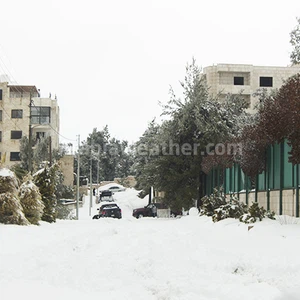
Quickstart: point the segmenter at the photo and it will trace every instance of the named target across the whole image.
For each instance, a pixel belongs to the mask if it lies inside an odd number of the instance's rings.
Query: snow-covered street
[[[267,220],[258,223],[249,231],[247,225],[231,218],[214,224],[209,217],[199,217],[192,213],[188,216],[176,219],[143,218],[138,220],[132,217],[132,209],[146,205],[145,200],[139,199],[135,190],[130,189],[115,194],[116,201],[122,209],[123,219],[108,219],[91,220],[92,215],[97,213],[98,204],[93,204],[91,216],[89,214],[89,195],[85,199],[85,204],[79,211],[80,220],[58,220],[53,224],[42,222],[40,226],[21,226],[0,224],[0,283],[1,299],[73,299],[91,299],[95,296],[99,299],[162,300],[194,300],[198,299],[247,300],[294,300],[299,299],[300,285],[300,262],[299,258],[300,224],[281,224],[277,221]]]

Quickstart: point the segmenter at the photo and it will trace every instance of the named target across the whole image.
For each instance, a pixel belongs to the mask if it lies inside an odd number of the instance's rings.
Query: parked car
[[[108,202],[110,203],[105,203],[100,206],[100,208],[98,208],[99,212],[98,214],[93,216],[93,219],[97,219],[105,217],[108,217],[121,219],[122,217],[122,211],[120,207],[115,203],[114,203]]]
[[[137,218],[148,217],[156,217],[157,215],[157,209],[166,209],[167,207],[161,203],[151,203],[146,206],[142,208],[138,208],[133,210],[133,217]],[[170,217],[176,217],[180,215],[182,215],[182,211],[172,210],[170,212]]]
[[[119,192],[124,191],[127,189],[125,187],[119,186],[112,186],[107,189],[113,192]]]
[[[99,202],[104,201],[114,201],[113,196],[113,192],[110,190],[104,190],[100,192],[99,198]]]

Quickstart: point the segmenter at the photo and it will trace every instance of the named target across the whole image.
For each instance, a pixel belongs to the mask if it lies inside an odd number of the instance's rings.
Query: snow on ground
[[[281,224],[277,221],[266,220],[258,223],[249,231],[247,225],[231,218],[214,224],[209,217],[200,217],[193,213],[178,219],[145,218],[137,220],[131,216],[132,209],[147,204],[148,199],[138,199],[136,190],[128,189],[124,192],[115,193],[115,199],[122,209],[123,219],[105,219],[91,220],[92,215],[97,213],[98,204],[93,203],[93,208],[89,209],[89,196],[85,196],[85,203],[79,212],[80,220],[58,220],[54,225],[42,222],[40,226],[20,226],[0,224],[0,283],[1,299],[70,299],[70,300],[99,298],[112,300],[116,299],[145,300],[204,300],[208,299],[227,300],[294,300],[299,299],[300,285],[300,262],[299,258],[300,224]]]

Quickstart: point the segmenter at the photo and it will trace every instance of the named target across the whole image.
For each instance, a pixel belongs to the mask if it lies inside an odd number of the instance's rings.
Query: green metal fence
[[[282,191],[285,189],[296,189],[296,217],[299,217],[299,201],[300,169],[299,165],[293,165],[288,161],[289,153],[291,149],[289,145],[285,142],[278,144],[272,145],[267,149],[266,162],[266,171],[258,175],[252,183],[249,178],[249,177],[245,175],[238,164],[234,164],[231,168],[224,169],[216,168],[212,170],[206,177],[206,194],[211,194],[214,188],[218,188],[223,187],[226,194],[236,194],[239,198],[239,193],[246,192],[246,202],[248,205],[248,192],[255,189],[255,201],[257,201],[257,193],[260,191],[267,191],[267,202],[269,207],[270,203],[269,194],[271,190],[279,190],[279,212],[282,213]]]

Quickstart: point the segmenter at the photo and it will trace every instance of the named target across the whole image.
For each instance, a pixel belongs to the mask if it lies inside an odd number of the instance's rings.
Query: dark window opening
[[[15,109],[11,111],[11,118],[23,118],[23,110],[19,110]]]
[[[2,131],[0,131],[0,142],[2,142]]]
[[[2,110],[0,110],[0,121],[2,121]]]
[[[36,140],[40,140],[44,138],[45,138],[45,132],[36,132]]]
[[[260,87],[272,87],[273,85],[273,78],[271,77],[260,77]]]
[[[49,107],[38,107],[34,106],[36,107],[31,107],[31,124],[50,124],[50,116],[51,108]]]
[[[244,85],[244,77],[234,77],[234,85]]]
[[[20,152],[10,152],[10,161],[20,161],[21,160],[20,157]]]
[[[0,89],[0,100],[2,100],[2,89]]]
[[[21,139],[22,137],[22,131],[11,131],[11,139]]]

